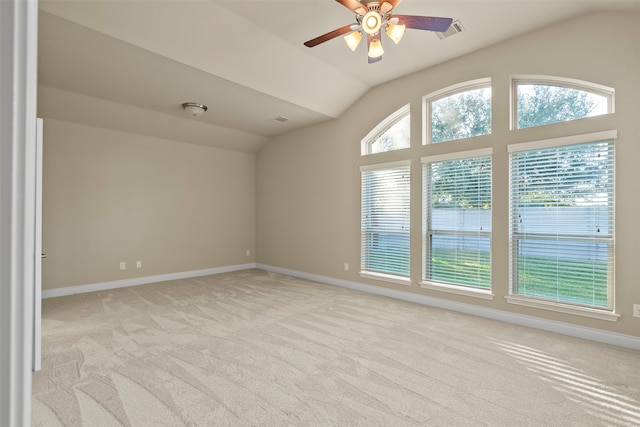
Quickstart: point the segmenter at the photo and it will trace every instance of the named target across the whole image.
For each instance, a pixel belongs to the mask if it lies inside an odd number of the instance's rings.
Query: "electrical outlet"
[[[139,260],[137,261],[136,262],[136,268],[141,268],[142,266],[142,262],[143,261]]]
[[[246,256],[250,256],[251,255],[251,251],[250,250],[246,250]]]
[[[349,265],[348,263],[344,263],[344,267],[343,265],[344,271],[348,271],[349,269]]]
[[[639,317],[640,319],[640,304],[634,304],[633,307],[633,316],[635,317]]]
[[[126,268],[126,262],[120,262],[119,266],[120,270],[125,270]]]

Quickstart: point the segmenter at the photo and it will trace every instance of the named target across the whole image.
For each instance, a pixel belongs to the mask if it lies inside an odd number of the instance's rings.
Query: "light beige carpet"
[[[43,300],[43,370],[33,375],[33,424],[37,426],[450,426],[557,426],[640,425],[640,352],[610,346],[255,270],[245,271]]]

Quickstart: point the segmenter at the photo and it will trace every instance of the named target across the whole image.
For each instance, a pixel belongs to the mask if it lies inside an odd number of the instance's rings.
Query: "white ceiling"
[[[352,53],[340,37],[310,49],[303,45],[304,41],[355,21],[353,13],[334,0],[128,0],[40,0],[39,71],[39,116],[221,148],[254,153],[271,137],[291,130],[338,117],[370,88],[526,32],[596,10],[640,10],[640,0],[453,0],[439,1],[405,0],[393,11],[400,14],[450,17],[463,23],[464,32],[442,40],[429,31],[408,30],[400,44],[395,45],[388,39],[383,40],[385,55],[381,62],[368,64],[364,45]],[[181,108],[182,102],[199,102],[210,109],[201,118],[190,118]],[[272,120],[279,116],[290,118],[285,124]]]

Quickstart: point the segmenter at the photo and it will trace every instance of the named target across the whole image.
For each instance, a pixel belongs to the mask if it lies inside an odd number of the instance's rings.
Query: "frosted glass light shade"
[[[369,50],[368,55],[371,58],[377,58],[383,55],[384,51],[382,47],[381,42],[379,39],[376,39],[372,40],[369,46]]]
[[[361,41],[362,37],[361,33],[359,31],[355,31],[343,37],[346,43],[352,51],[356,51],[355,50]]]
[[[387,27],[386,32],[389,37],[389,38],[393,40],[395,44],[398,44],[402,38],[404,34],[406,29],[406,25],[397,25],[389,24]]]
[[[201,104],[189,102],[187,103],[183,103],[182,106],[184,110],[192,116],[194,117],[198,117],[203,115],[207,110],[207,106]]]

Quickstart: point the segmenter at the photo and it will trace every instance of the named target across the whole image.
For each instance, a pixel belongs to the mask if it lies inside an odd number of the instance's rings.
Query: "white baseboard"
[[[545,319],[536,317],[498,310],[409,292],[397,290],[329,277],[261,264],[257,264],[256,268],[272,272],[314,281],[322,283],[379,295],[438,308],[477,316],[561,334],[636,350],[640,350],[640,337],[622,334]]]
[[[212,268],[197,270],[173,273],[120,280],[60,288],[54,289],[42,290],[42,298],[49,298],[112,289],[173,280],[223,273],[257,268],[255,263],[249,263],[238,265]]]

